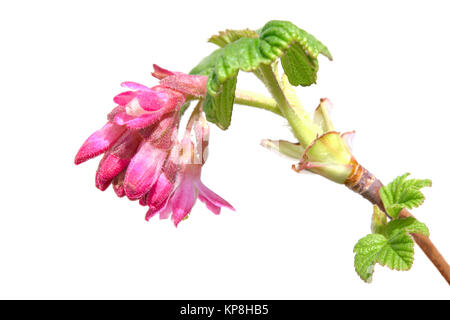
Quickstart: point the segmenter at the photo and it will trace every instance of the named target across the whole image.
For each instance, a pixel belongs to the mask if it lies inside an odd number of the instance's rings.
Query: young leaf
[[[226,81],[224,84],[221,92],[217,93],[216,97],[214,98],[208,93],[206,97],[205,103],[203,109],[206,115],[208,121],[215,123],[223,130],[227,129],[230,125],[232,113],[232,107],[234,103],[234,93],[236,88],[237,76]]]
[[[223,55],[223,50],[221,49],[217,49],[214,51],[209,55],[201,60],[190,72],[190,74],[195,75],[204,75],[209,76],[215,66],[216,63],[219,57]]]
[[[215,51],[209,56],[203,59],[195,68],[191,70],[191,74],[208,75],[208,81],[207,85],[209,98],[217,106],[207,109],[208,119],[215,119],[215,123],[224,130],[230,125],[228,116],[213,114],[223,112],[227,115],[231,115],[233,106],[230,102],[234,101],[234,91],[224,89],[225,83],[230,87],[234,83],[239,71],[251,72],[260,75],[258,68],[262,65],[268,65],[273,63],[279,58],[285,55],[290,56],[285,59],[285,63],[289,64],[287,74],[290,82],[296,85],[310,85],[315,82],[318,68],[317,55],[322,54],[331,59],[331,55],[326,47],[314,37],[287,21],[269,21],[258,33],[260,37],[255,37],[256,32],[246,31],[229,31],[212,37],[213,42],[223,47]],[[292,46],[295,46],[296,53],[289,53]]]
[[[414,243],[410,235],[403,231],[399,231],[390,235],[386,243],[381,249],[377,256],[376,261],[380,264],[396,270],[409,270],[413,264],[414,248]]]
[[[382,187],[379,192],[381,198],[385,207],[386,211],[392,218],[396,219],[403,208],[407,208],[411,209],[420,205],[424,202],[425,198],[420,189],[427,186],[431,186],[431,181],[427,179],[423,180],[415,179],[405,180],[409,176],[409,172],[403,175],[398,177],[393,181],[387,185]]]
[[[410,233],[422,234],[429,237],[429,230],[425,224],[420,222],[413,217],[406,217],[408,218],[392,220],[388,223],[385,230],[388,237],[392,235],[400,230],[405,232]]]
[[[228,44],[238,40],[242,38],[256,38],[258,37],[258,33],[254,31],[249,29],[239,30],[232,30],[228,29],[224,31],[220,31],[218,35],[212,35],[208,41],[217,45],[220,47],[224,47]]]
[[[312,58],[304,52],[299,44],[294,43],[286,52],[281,58],[281,62],[283,69],[288,77],[290,83],[295,86],[301,85],[304,86],[308,86],[316,82],[318,69],[319,67],[317,59]]]
[[[377,205],[373,205],[373,213],[372,218],[371,229],[372,233],[380,234],[384,235],[387,223],[387,218],[385,214],[379,209]]]
[[[354,265],[356,271],[364,282],[371,282],[375,263],[397,270],[409,270],[413,264],[414,248],[413,249],[414,243],[410,235],[401,230],[398,230],[387,237],[380,234],[370,234],[358,241],[354,248],[355,256]]]
[[[387,239],[383,235],[377,234],[370,234],[365,237],[359,240],[355,246],[353,251],[356,253],[354,262],[355,270],[364,282],[371,282],[374,270],[374,266],[376,262],[377,255],[386,243]]]
[[[289,22],[285,21],[269,21],[262,29],[260,33],[260,38],[271,44],[274,52],[281,52],[281,63],[290,83],[295,86],[301,85],[308,86],[316,82],[318,67],[319,67],[317,57],[320,53],[332,60],[332,57],[326,46],[324,45],[313,36]]]

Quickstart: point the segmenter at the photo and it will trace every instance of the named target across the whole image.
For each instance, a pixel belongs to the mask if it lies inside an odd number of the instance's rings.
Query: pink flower
[[[179,168],[176,183],[172,184],[165,181],[163,183],[167,189],[172,188],[174,189],[167,199],[165,205],[153,206],[149,205],[149,210],[146,217],[147,220],[158,213],[162,219],[167,218],[171,215],[173,221],[176,227],[190,213],[197,199],[198,198],[206,204],[207,208],[215,214],[220,214],[221,207],[226,207],[232,210],[235,210],[230,204],[203,184],[201,180],[201,171],[204,160],[201,146],[207,145],[209,138],[209,129],[202,113],[194,123],[194,131],[196,132],[197,142],[195,147],[190,138],[190,131],[186,132],[185,136],[180,145],[181,152],[178,155]],[[165,196],[167,191],[161,193]]]
[[[194,75],[190,75],[178,72],[172,72],[162,68],[156,65],[153,65],[154,69],[152,75],[160,80],[160,85],[181,92],[186,95],[190,97],[204,97],[206,94],[207,88],[206,86],[208,78],[207,76]]]
[[[220,214],[220,207],[227,207],[234,210],[231,205],[209,189],[200,180],[201,168],[205,161],[209,135],[209,127],[201,111],[196,107],[181,144],[177,141],[180,109],[187,99],[205,96],[207,76],[192,76],[178,72],[172,72],[155,65],[153,75],[160,80],[159,85],[150,88],[134,82],[125,82],[121,85],[131,90],[118,94],[113,101],[118,104],[107,116],[108,121],[103,128],[93,133],[84,143],[75,157],[75,165],[104,153],[97,170],[95,181],[97,187],[104,192],[111,184],[118,197],[126,196],[131,200],[138,200],[141,205],[149,207],[146,217],[147,220],[158,213],[162,219],[171,216],[176,225],[189,214],[198,197],[214,214]],[[197,139],[195,147],[189,137],[193,126]]]
[[[182,93],[163,86],[156,86],[151,89],[133,82],[123,82],[122,86],[136,89],[136,91],[126,91],[116,96],[114,100],[118,105],[124,107],[124,110],[114,115],[114,122],[118,125],[124,125],[131,129],[141,129],[149,126],[157,122],[166,114],[171,112],[178,111],[185,101],[185,95]]]

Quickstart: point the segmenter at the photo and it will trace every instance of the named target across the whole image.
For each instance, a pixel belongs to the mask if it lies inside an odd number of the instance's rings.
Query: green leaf
[[[373,205],[373,213],[372,218],[371,229],[372,233],[375,233],[384,235],[387,223],[387,218],[385,214],[379,209],[377,205]]]
[[[319,67],[317,59],[312,58],[304,52],[299,44],[294,43],[286,52],[281,58],[281,62],[283,69],[288,77],[290,83],[295,86],[301,85],[304,86],[308,86],[316,82],[318,69]]]
[[[318,66],[317,58],[320,53],[331,59],[331,55],[326,47],[313,36],[288,21],[269,21],[258,33],[247,30],[230,30],[223,32],[217,36],[213,36],[210,40],[222,47],[201,61],[195,68],[191,70],[191,74],[208,75],[208,81],[207,86],[209,95],[215,106],[208,109],[207,116],[213,122],[223,129],[227,129],[229,125],[229,115],[231,115],[233,106],[230,102],[234,101],[234,91],[229,90],[235,82],[239,71],[252,72],[260,76],[259,68],[263,65],[268,65],[273,63],[279,58],[286,55],[283,59],[287,69],[286,72],[290,82],[296,85],[300,84],[306,86],[315,83]],[[226,115],[213,114],[222,112]],[[229,87],[224,89],[225,84]]]
[[[387,238],[383,235],[379,234],[370,234],[358,241],[354,248],[355,256],[354,265],[356,271],[364,282],[371,282],[374,270],[375,263],[378,263],[391,269],[400,270],[409,270],[413,264],[414,248],[414,243],[410,236],[405,232],[400,230],[395,232]]]
[[[381,249],[377,256],[376,262],[391,269],[400,270],[409,270],[412,266],[414,258],[414,243],[410,235],[405,232],[400,231],[389,236],[389,237],[386,243]]]
[[[282,52],[281,57],[282,66],[291,84],[295,86],[301,85],[306,86],[316,83],[318,70],[319,66],[317,58],[320,53],[332,60],[332,56],[326,46],[324,45],[313,36],[289,22],[285,21],[271,21],[262,28],[260,37],[269,43],[279,52]]]
[[[412,208],[420,206],[424,202],[425,198],[420,189],[424,187],[431,186],[431,181],[427,179],[422,180],[416,179],[405,180],[409,176],[409,172],[403,175],[398,177],[386,186],[384,186],[380,189],[379,193],[385,207],[387,213],[394,219],[398,218],[400,211],[404,208],[412,209]]]
[[[203,109],[206,115],[208,121],[215,123],[223,130],[227,129],[230,125],[234,101],[234,93],[236,88],[237,76],[226,81],[223,86],[221,92],[217,93],[216,98],[212,97],[209,93],[207,93]]]
[[[377,234],[370,234],[365,237],[359,240],[355,246],[353,251],[356,253],[354,261],[355,270],[363,281],[371,283],[377,256],[383,246],[386,244],[387,240],[383,235]]]
[[[220,31],[218,35],[212,35],[208,41],[217,45],[220,47],[224,47],[228,44],[238,40],[242,38],[256,38],[258,37],[258,33],[254,31],[249,29],[239,30],[232,30],[228,29],[224,31]]]
[[[393,220],[388,223],[386,227],[386,233],[388,237],[394,234],[399,231],[403,231],[409,233],[422,234],[429,237],[429,230],[425,224],[420,222],[414,217],[406,217],[408,218]]]
[[[201,60],[190,72],[190,74],[195,75],[204,75],[209,76],[209,75],[214,67],[219,57],[223,55],[223,51],[221,49],[217,49],[214,51],[209,55]]]

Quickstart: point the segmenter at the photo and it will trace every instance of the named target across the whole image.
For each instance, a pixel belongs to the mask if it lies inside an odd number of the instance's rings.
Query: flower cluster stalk
[[[300,106],[292,104],[283,90],[279,80],[276,75],[271,65],[261,65],[260,70],[266,86],[277,103],[280,110],[283,115],[288,121],[292,129],[295,136],[303,147],[305,148],[311,144],[322,132],[319,127],[314,124],[310,119],[306,111]]]

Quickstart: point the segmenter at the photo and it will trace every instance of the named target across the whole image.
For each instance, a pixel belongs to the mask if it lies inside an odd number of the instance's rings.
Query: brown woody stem
[[[372,203],[376,205],[390,218],[386,211],[379,195],[379,190],[383,185],[374,175],[355,161],[354,170],[345,183],[348,188],[359,194]],[[429,259],[435,266],[450,286],[450,267],[446,260],[427,236],[420,234],[411,234],[413,238]],[[409,210],[403,209],[400,214],[399,218],[413,217]]]

